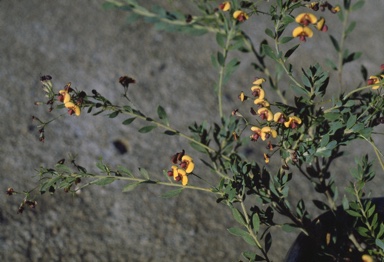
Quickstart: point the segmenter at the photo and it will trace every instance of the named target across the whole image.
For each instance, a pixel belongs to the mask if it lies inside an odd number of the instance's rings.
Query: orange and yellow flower
[[[296,22],[305,26],[308,26],[310,24],[316,24],[317,20],[317,17],[314,15],[310,13],[302,13],[298,15],[297,15],[295,19]]]
[[[273,119],[273,114],[267,107],[263,107],[259,109],[258,109],[257,113],[261,118],[261,119],[269,121],[272,121]]]
[[[302,122],[303,121],[299,118],[295,116],[290,116],[288,120],[289,121],[284,122],[284,125],[285,127],[294,129],[298,127]]]
[[[259,99],[264,99],[265,95],[265,91],[263,90],[261,86],[257,85],[251,87],[252,94],[253,96],[258,98]]]
[[[186,170],[184,171],[188,174],[193,172],[195,165],[193,161],[192,157],[191,157],[188,155],[184,155],[181,160],[181,162],[180,166],[184,169]]]
[[[233,14],[233,18],[240,22],[244,22],[245,20],[249,19],[249,17],[247,13],[243,11],[239,10],[235,11]]]
[[[224,2],[219,5],[219,9],[221,9],[223,11],[229,11],[231,7],[231,5],[229,1],[226,1]]]
[[[367,80],[368,85],[373,85],[372,88],[373,89],[375,90],[381,87],[383,85],[374,85],[380,83],[381,79],[379,76],[370,76],[368,82]],[[384,78],[384,75],[381,75],[382,78]]]
[[[239,96],[238,97],[240,100],[242,102],[248,99],[248,97],[243,93],[245,92],[241,92]]]
[[[316,24],[316,27],[319,31],[326,32],[328,31],[328,27],[325,23],[325,19],[322,17],[321,17]]]
[[[61,102],[66,103],[70,101],[71,97],[68,91],[69,90],[63,89],[65,90],[60,90],[59,93],[58,100]]]
[[[188,178],[187,174],[185,170],[181,168],[176,167],[178,166],[173,165],[172,167],[173,175],[175,181],[181,181],[184,186],[188,184]]]
[[[263,141],[271,137],[276,138],[277,134],[276,130],[275,130],[270,127],[266,126],[267,127],[263,127],[260,132],[260,136]]]
[[[308,27],[298,26],[293,30],[292,35],[294,37],[299,37],[300,41],[306,42],[306,37],[307,37],[311,38],[313,35],[313,31]]]
[[[261,129],[259,127],[253,126],[251,127],[251,131],[253,131],[253,133],[250,137],[252,142],[253,141],[257,141],[258,139],[261,135]]]
[[[252,83],[255,85],[260,85],[266,81],[264,78],[256,78],[256,80]]]
[[[264,153],[264,160],[267,165],[270,161],[270,159],[269,155]]]
[[[270,104],[267,100],[258,98],[254,100],[254,104],[264,107],[269,107],[270,105]]]
[[[79,116],[81,114],[81,110],[79,106],[70,101],[68,103],[67,101],[64,105],[68,110],[68,112],[70,115],[75,114],[77,116]]]
[[[366,254],[365,254],[363,255],[362,256],[362,261],[365,262],[373,262],[374,261],[372,257],[370,255]]]
[[[289,120],[288,119],[282,112],[278,112],[274,114],[274,118],[273,118],[276,123],[283,123]]]

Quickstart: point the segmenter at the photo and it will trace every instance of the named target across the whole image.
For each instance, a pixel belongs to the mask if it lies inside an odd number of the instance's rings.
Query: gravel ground
[[[0,92],[2,146],[0,150],[0,176],[3,193],[9,185],[17,189],[26,189],[37,180],[35,171],[40,165],[49,166],[71,153],[78,155],[77,161],[90,170],[95,170],[95,163],[100,157],[112,166],[124,165],[133,170],[143,166],[155,177],[162,177],[161,170],[169,168],[169,156],[184,148],[192,153],[188,145],[180,139],[161,135],[159,131],[149,135],[138,134],[135,130],[143,125],[135,122],[130,126],[120,125],[124,118],[109,119],[105,116],[94,117],[84,114],[80,117],[64,117],[46,129],[46,143],[38,142],[38,131],[31,121],[32,114],[47,119],[50,115],[43,106],[37,107],[33,103],[43,98],[39,80],[41,75],[50,74],[57,89],[70,82],[72,86],[89,91],[95,89],[115,102],[121,102],[121,88],[116,80],[122,75],[129,74],[138,81],[131,89],[133,101],[146,113],[154,115],[158,103],[164,107],[177,128],[187,132],[186,123],[203,119],[219,121],[215,113],[216,103],[211,91],[217,72],[210,67],[210,54],[216,50],[214,39],[211,35],[196,37],[159,32],[148,24],[140,23],[129,25],[125,24],[126,13],[114,10],[106,11],[101,8],[102,1],[1,0],[0,5],[0,77],[2,85]],[[52,197],[47,194],[40,198],[36,209],[17,214],[18,198],[1,195],[0,224],[0,261],[237,261],[242,251],[250,249],[245,243],[229,234],[226,229],[235,224],[228,209],[216,203],[211,195],[187,190],[176,198],[164,199],[159,197],[167,188],[144,186],[130,193],[120,193],[124,183],[115,183],[102,188],[87,188],[74,197],[60,191]],[[370,50],[360,60],[373,74],[384,61],[382,46],[384,36],[381,27],[384,21],[382,14],[384,3],[379,0],[369,0],[364,9],[363,16],[352,16],[359,22],[349,50]],[[250,58],[244,56],[244,62],[225,94],[225,112],[231,113],[231,104],[241,89],[245,90],[255,75],[249,66]],[[335,55],[322,44],[316,50],[310,40],[295,56],[296,62],[305,64],[309,61],[305,57],[316,59]],[[295,234],[279,234],[275,239],[271,257],[276,261],[281,261],[295,237]],[[297,179],[293,182],[293,199],[309,195],[308,185]],[[370,150],[357,143],[347,149],[349,159]],[[382,195],[383,172],[378,172],[376,186],[371,189],[374,196]],[[120,155],[112,143],[116,140],[124,141],[128,148],[127,154]],[[351,85],[356,86],[357,76],[351,73],[356,67],[348,66],[345,78]],[[335,171],[340,173],[340,181],[350,166],[348,161],[335,165]],[[270,21],[255,21],[246,26],[261,28]],[[152,3],[168,5],[169,1],[145,1],[148,6]],[[174,5],[188,11],[188,6],[176,1]],[[202,164],[197,160],[197,172],[204,172]],[[262,32],[254,30],[253,37],[258,37]],[[384,148],[382,141],[378,145]]]

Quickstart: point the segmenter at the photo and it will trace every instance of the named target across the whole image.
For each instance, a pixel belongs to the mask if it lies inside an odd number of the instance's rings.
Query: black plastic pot
[[[314,220],[311,225],[311,236],[308,236],[301,232],[286,255],[285,262],[297,262],[320,261],[343,261],[343,259],[351,259],[348,261],[356,261],[356,259],[361,259],[362,253],[355,248],[353,248],[353,244],[348,237],[349,233],[353,231],[357,226],[354,218],[349,215],[340,206],[334,215],[330,210]],[[384,197],[379,198],[374,198],[370,199],[376,206],[376,210],[379,216],[378,221],[384,221]],[[330,239],[336,237],[336,242],[330,241]],[[328,254],[330,255],[324,255],[324,251]],[[354,234],[355,237],[358,234]]]

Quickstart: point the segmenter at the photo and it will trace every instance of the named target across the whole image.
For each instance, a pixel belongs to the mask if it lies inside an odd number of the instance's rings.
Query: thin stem
[[[347,35],[346,34],[346,30],[349,16],[350,12],[349,10],[345,10],[345,14],[342,26],[342,32],[340,41],[339,45],[338,58],[338,66],[337,68],[338,72],[339,88],[341,94],[343,90],[343,78],[342,80],[343,74],[343,55],[344,43]]]
[[[225,64],[228,54],[229,47],[232,39],[237,31],[236,30],[236,20],[233,20],[232,23],[231,27],[227,34],[225,46],[223,52],[223,64],[220,68],[219,76],[219,80],[217,90],[218,101],[219,113],[221,119],[223,117],[222,98],[222,90],[224,82],[224,74],[226,66]]]
[[[89,177],[94,178],[96,178],[95,180],[91,181],[76,189],[77,190],[84,188],[88,186],[96,183],[98,179],[108,178],[112,178],[116,180],[127,181],[131,181],[139,183],[151,183],[156,184],[173,187],[177,187],[195,190],[207,192],[212,193],[218,194],[220,193],[215,193],[212,188],[205,188],[196,186],[184,185],[168,182],[164,182],[152,180],[137,178],[132,177],[112,176],[97,175],[89,176]]]
[[[267,260],[265,261],[270,261],[266,252],[259,241],[257,237],[252,229],[251,225],[246,208],[241,196],[239,196],[239,201],[242,209],[243,215],[245,219],[246,225],[247,230],[250,235],[254,240],[257,246],[264,256],[264,258]]]
[[[183,20],[179,20],[175,19],[175,20],[168,19],[161,17],[155,13],[149,11],[141,6],[132,3],[127,5],[133,10],[131,11],[143,17],[146,17],[151,18],[155,17],[159,20],[156,23],[162,22],[167,23],[171,25],[186,26],[192,27],[198,30],[209,31],[209,32],[218,33],[224,33],[224,30],[220,29],[221,28],[212,27],[206,24],[202,25],[200,25],[196,23],[194,23],[193,19],[191,22],[187,22]],[[111,2],[113,3],[118,7],[120,8],[126,6],[126,4],[121,3],[117,1],[114,1],[110,0],[107,2]],[[206,16],[203,18],[215,18],[214,14],[211,16]]]
[[[383,154],[377,147],[374,143],[372,138],[368,139],[365,137],[361,135],[358,137],[360,137],[367,141],[373,148],[377,158],[380,164],[383,171],[384,171],[384,159],[383,161],[384,156]]]
[[[120,111],[120,112],[140,119],[146,121],[151,122],[159,127],[176,134],[184,138],[189,141],[197,144],[205,149],[210,152],[216,153],[216,150],[210,147],[179,131],[169,126],[155,120],[144,115],[139,114],[132,111],[132,112],[124,110],[122,110],[122,107],[113,105],[109,106],[105,106],[104,108],[105,110]],[[223,155],[221,155],[222,158],[228,161],[230,161],[230,157]]]

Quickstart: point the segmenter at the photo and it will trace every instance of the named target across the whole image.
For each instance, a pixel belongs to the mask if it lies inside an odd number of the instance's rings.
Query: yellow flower
[[[329,26],[325,25],[325,20],[322,16],[316,24],[316,27],[319,31],[326,32],[328,31],[328,27]]]
[[[239,21],[239,22],[243,22],[249,18],[248,14],[243,11],[239,10],[235,11],[233,14],[233,18]]]
[[[302,122],[303,121],[299,118],[295,116],[290,116],[288,120],[289,121],[284,122],[285,127],[294,129],[298,127]]]
[[[185,170],[181,168],[176,167],[178,166],[173,165],[172,167],[174,180],[177,181],[181,181],[184,186],[188,184],[188,177]]]
[[[263,127],[261,130],[261,135],[260,133],[261,138],[263,141],[267,139],[271,136],[274,138],[276,138],[277,134],[276,130],[273,129],[269,127]]]
[[[253,96],[258,98],[260,99],[264,99],[265,95],[265,91],[260,87],[262,86],[255,85],[257,86],[252,86],[251,88],[252,94]]]
[[[257,141],[258,139],[261,135],[261,129],[259,127],[253,126],[251,127],[251,131],[255,132],[250,136],[252,142],[253,141]]]
[[[373,84],[378,84],[381,80],[379,76],[370,76],[368,82],[367,81],[368,85],[375,85],[373,86],[372,87],[372,89],[376,90],[376,89],[380,88],[381,85],[376,85]],[[382,76],[384,76],[383,74]]]
[[[283,123],[287,121],[288,119],[283,113],[279,112],[278,112],[274,114],[274,121],[278,123]]]
[[[71,97],[67,90],[65,88],[64,90],[60,90],[59,93],[58,100],[64,103],[66,103],[70,101]]]
[[[260,85],[264,82],[267,81],[263,78],[256,78],[256,80],[252,83],[255,85]]]
[[[193,169],[194,171],[194,166],[195,166],[192,158],[188,155],[184,155],[181,160],[182,161],[181,164],[180,164],[183,169],[185,169],[185,171],[187,174],[192,173]]]
[[[245,92],[241,92],[239,96],[238,97],[240,100],[242,102],[248,99],[248,97],[243,93]]]
[[[308,27],[297,26],[293,31],[292,34],[293,37],[299,37],[300,41],[306,42],[306,37],[307,37],[311,38],[313,35],[313,31]]]
[[[270,121],[273,120],[273,114],[268,108],[264,107],[260,108],[257,112],[257,114],[264,120]]]
[[[366,254],[362,255],[362,261],[365,262],[373,262],[374,261],[372,257],[369,255]]]
[[[270,103],[266,100],[258,98],[254,100],[254,104],[261,105],[259,106],[265,107],[269,107],[270,105]]]
[[[317,20],[317,17],[314,15],[310,13],[302,13],[298,15],[297,15],[295,19],[296,22],[301,24],[305,26],[309,25],[310,24],[316,24]]]
[[[79,116],[81,112],[80,107],[76,105],[72,102],[67,102],[64,104],[67,109],[68,107],[68,112],[70,115],[75,114],[77,116]]]
[[[270,160],[270,157],[266,154],[264,152],[264,159],[266,164],[268,164]]]
[[[340,11],[341,9],[339,5],[336,5],[338,6],[332,7],[330,11],[333,13],[336,13]]]
[[[231,6],[231,5],[229,1],[226,1],[224,2],[219,5],[219,9],[223,10],[221,11],[226,11],[230,10]]]

